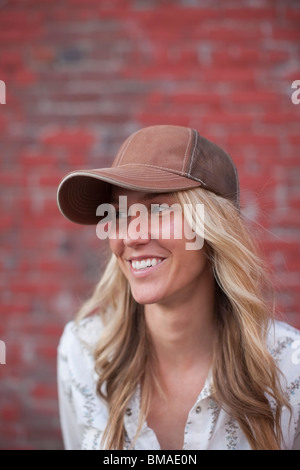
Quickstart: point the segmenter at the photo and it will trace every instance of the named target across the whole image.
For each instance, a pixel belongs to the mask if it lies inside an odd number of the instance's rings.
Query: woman
[[[66,448],[99,449],[299,449],[300,377],[300,332],[286,324],[273,320],[266,273],[240,212],[238,175],[231,158],[220,148],[191,129],[177,126],[152,126],[134,133],[122,145],[111,168],[73,172],[64,178],[58,189],[58,202],[61,212],[73,222],[84,224],[98,224],[98,233],[107,234],[112,254],[103,276],[90,299],[82,306],[76,321],[67,325],[60,341],[58,369],[59,397],[62,430]]]

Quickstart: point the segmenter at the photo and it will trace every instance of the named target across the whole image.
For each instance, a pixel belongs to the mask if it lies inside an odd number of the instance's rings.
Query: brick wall
[[[103,261],[103,250],[93,228],[84,228],[67,223],[56,208],[56,189],[61,177],[73,169],[106,165],[110,162],[122,140],[133,131],[143,126],[161,123],[181,124],[193,127],[225,148],[234,157],[240,172],[243,205],[246,215],[259,227],[263,250],[273,269],[279,308],[291,324],[300,327],[300,295],[299,288],[300,262],[299,229],[300,189],[299,146],[300,105],[291,103],[292,82],[300,78],[300,10],[298,1],[278,0],[182,1],[61,0],[57,2],[34,0],[0,1],[0,79],[6,83],[6,104],[0,105],[0,168],[1,214],[0,275],[1,297],[0,339],[5,341],[7,350],[6,365],[0,365],[0,447],[15,449],[62,449],[57,407],[56,380],[56,347],[64,324],[71,319],[80,303],[90,292],[99,275]]]

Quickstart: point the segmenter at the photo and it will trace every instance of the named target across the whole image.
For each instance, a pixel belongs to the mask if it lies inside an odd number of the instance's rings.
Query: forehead
[[[119,196],[126,196],[130,201],[137,202],[146,202],[154,200],[156,201],[158,200],[163,202],[168,201],[174,201],[174,195],[171,193],[153,193],[131,190],[122,187],[112,186],[111,193],[111,202],[117,203]]]

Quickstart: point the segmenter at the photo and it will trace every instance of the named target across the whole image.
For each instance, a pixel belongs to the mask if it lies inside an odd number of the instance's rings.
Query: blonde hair
[[[280,450],[283,440],[280,424],[282,406],[290,407],[281,388],[279,371],[267,347],[267,334],[273,315],[273,309],[266,294],[269,283],[265,268],[253,240],[240,213],[231,202],[206,190],[198,188],[173,193],[181,205],[188,204],[195,208],[197,204],[204,204],[205,210],[204,232],[207,254],[212,265],[216,282],[216,321],[217,339],[212,361],[213,397],[220,407],[224,407],[239,424],[253,450]],[[118,266],[116,258],[113,254],[105,271],[91,298],[85,303],[79,313],[79,319],[96,311],[101,312],[105,326],[104,331],[95,353],[95,368],[99,375],[97,390],[107,402],[109,410],[108,422],[103,436],[102,445],[107,449],[123,449],[125,440],[124,417],[130,399],[138,386],[141,392],[140,415],[136,438],[148,412],[151,393],[160,387],[157,371],[155,353],[146,326],[143,306],[136,303],[131,294],[129,284]],[[276,410],[272,410],[267,395],[274,401]],[[189,220],[196,228],[196,220]]]

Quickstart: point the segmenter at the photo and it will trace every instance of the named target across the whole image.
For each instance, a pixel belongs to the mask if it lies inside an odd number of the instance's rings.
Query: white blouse
[[[97,375],[94,370],[93,352],[102,330],[102,323],[99,316],[93,316],[82,320],[78,325],[71,321],[67,324],[61,337],[58,349],[58,381],[59,403],[61,426],[65,449],[101,450],[101,438],[107,422],[108,414],[107,406],[104,400],[100,398],[96,392]],[[184,441],[183,450],[250,450],[250,446],[238,424],[226,411],[218,406],[211,396],[212,379],[210,373],[203,388],[188,415],[184,433]],[[285,441],[284,449],[300,449],[300,332],[283,322],[275,322],[275,328],[269,332],[269,349],[272,355],[276,360],[287,381],[286,389],[292,409],[291,421],[289,410],[284,409],[282,415],[282,428]],[[124,418],[126,437],[125,449],[129,449],[136,432],[139,414],[139,389],[131,399]],[[135,450],[160,450],[159,442],[154,432],[145,421],[134,447]]]

